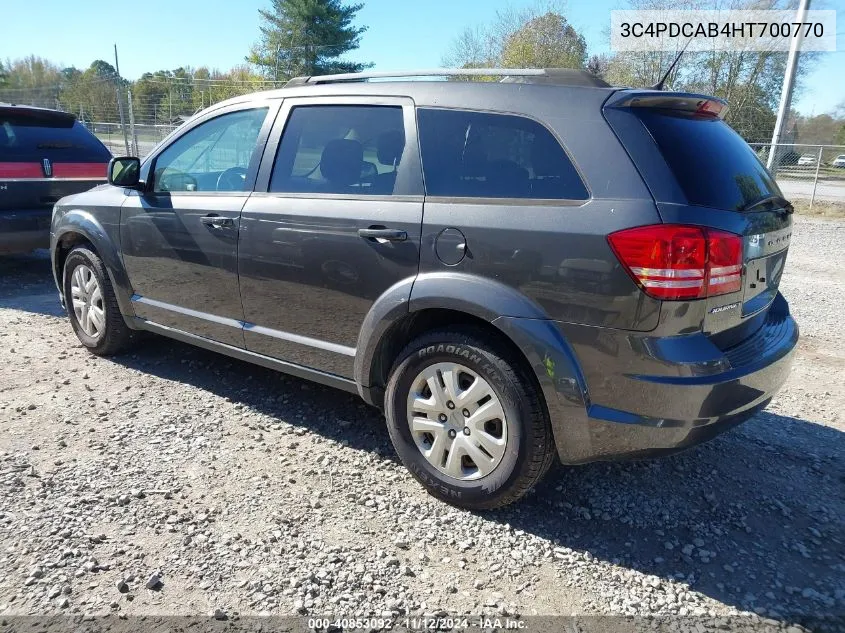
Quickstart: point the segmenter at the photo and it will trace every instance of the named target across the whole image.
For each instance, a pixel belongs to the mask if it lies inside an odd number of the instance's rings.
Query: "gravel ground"
[[[845,609],[845,548],[842,529],[845,504],[845,390],[842,385],[845,356],[841,322],[845,296],[845,222],[797,217],[794,238],[782,287],[803,330],[795,367],[787,386],[766,411],[738,429],[683,454],[659,460],[556,468],[524,502],[500,511],[477,514],[456,510],[427,496],[394,457],[381,415],[352,396],[157,337],[149,337],[135,354],[111,359],[95,358],[80,347],[58,305],[45,254],[0,260],[0,616],[34,614],[216,615],[230,617],[258,614],[389,615],[449,613],[515,615],[591,614],[721,616],[752,613],[781,628],[813,618],[836,617],[822,628],[840,627]]]

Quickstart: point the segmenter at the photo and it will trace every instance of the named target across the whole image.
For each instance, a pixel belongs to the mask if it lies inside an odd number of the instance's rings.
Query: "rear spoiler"
[[[9,121],[13,124],[24,125],[30,125],[50,127],[72,127],[76,120],[76,116],[72,113],[49,109],[30,106],[23,106],[2,104],[0,107],[0,117]]]
[[[691,93],[670,93],[653,90],[622,90],[611,96],[605,103],[605,107],[616,108],[650,108],[688,113],[694,115],[724,119],[728,109],[728,105],[726,101],[720,98],[706,95]]]

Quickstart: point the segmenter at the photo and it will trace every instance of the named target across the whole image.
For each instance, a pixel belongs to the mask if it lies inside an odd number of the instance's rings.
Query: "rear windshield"
[[[643,109],[636,110],[638,115],[654,139],[690,204],[728,210],[741,210],[750,203],[771,195],[780,195],[780,190],[758,157],[747,144],[730,126],[720,119],[698,117],[658,110]]]
[[[65,119],[36,119],[16,114],[0,112],[0,161],[26,162],[33,161],[39,162],[46,157],[54,162],[107,162],[111,156],[106,147],[83,126],[79,122]]]

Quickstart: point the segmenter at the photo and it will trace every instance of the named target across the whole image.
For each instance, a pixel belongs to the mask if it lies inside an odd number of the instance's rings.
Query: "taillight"
[[[726,232],[707,228],[682,225],[661,224],[623,230],[609,235],[608,240],[614,252],[629,273],[648,295],[663,300],[682,300],[703,298],[739,291],[741,286],[743,248],[741,236]]]
[[[82,178],[101,179],[105,180],[107,176],[107,163],[68,163],[54,162],[53,167],[53,178]]]
[[[743,256],[743,243],[741,237],[731,233],[710,229],[706,229],[708,248],[708,258],[707,275],[708,283],[707,296],[714,296],[735,292],[741,289],[741,283]]]

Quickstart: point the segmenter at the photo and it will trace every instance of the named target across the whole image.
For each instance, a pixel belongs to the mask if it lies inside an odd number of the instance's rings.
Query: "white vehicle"
[[[797,165],[800,166],[806,166],[815,165],[816,161],[816,157],[810,154],[806,154],[801,156],[798,160]]]
[[[845,168],[845,154],[844,154],[837,156],[831,163],[833,167],[841,168]]]

